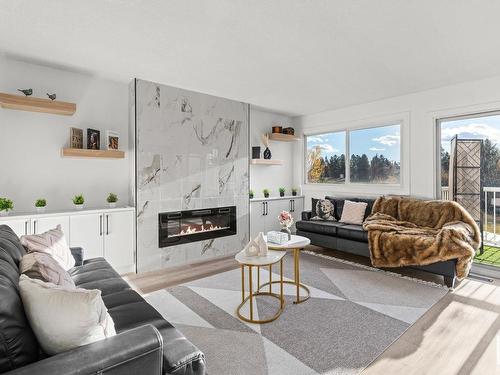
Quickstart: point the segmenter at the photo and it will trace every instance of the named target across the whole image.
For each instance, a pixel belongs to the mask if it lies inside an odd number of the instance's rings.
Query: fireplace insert
[[[236,206],[229,206],[227,207],[200,209],[159,213],[159,248],[199,241],[215,238],[228,236],[236,234]]]

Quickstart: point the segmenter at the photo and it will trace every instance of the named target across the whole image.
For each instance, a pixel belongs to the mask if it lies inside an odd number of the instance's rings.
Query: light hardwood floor
[[[363,372],[364,375],[373,375],[377,374],[390,375],[394,374],[415,375],[427,374],[432,375],[472,374],[489,375],[500,374],[500,280],[495,280],[493,284],[481,282],[473,279],[467,279],[460,283],[455,290],[449,293],[412,326]],[[239,267],[232,256],[190,265],[171,268],[167,272],[163,271],[137,275],[128,275],[126,278],[137,291],[143,294]],[[368,259],[335,251],[311,247],[311,250],[366,264]],[[404,274],[442,283],[442,278],[417,271],[408,270]]]

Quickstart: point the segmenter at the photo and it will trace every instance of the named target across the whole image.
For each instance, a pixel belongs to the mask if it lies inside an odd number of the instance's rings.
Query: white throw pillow
[[[78,288],[67,288],[38,280],[32,279],[25,275],[21,275],[19,283],[20,292],[26,314],[32,329],[45,353],[52,355],[101,340],[116,334],[113,322],[102,299],[100,290],[89,290]]]
[[[367,206],[367,202],[356,202],[345,200],[340,221],[341,223],[350,224],[362,225],[364,218],[365,213]]]
[[[50,254],[61,266],[66,271],[74,267],[75,261],[68,246],[63,232],[59,224],[57,227],[41,234],[29,235],[23,235],[20,239],[22,245],[26,248],[28,252],[41,252]]]

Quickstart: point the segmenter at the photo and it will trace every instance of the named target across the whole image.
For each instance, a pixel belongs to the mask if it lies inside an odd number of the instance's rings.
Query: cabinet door
[[[134,212],[130,211],[110,212],[104,213],[104,257],[119,273],[134,272],[134,265]]]
[[[250,207],[250,228],[251,238],[255,238],[260,231],[266,233],[265,222],[265,209],[266,211],[265,203],[267,202],[262,202],[251,202]]]
[[[288,199],[278,199],[276,200],[272,200],[268,201],[268,211],[266,217],[266,231],[279,231],[281,228],[278,217],[282,211],[289,211],[290,206]]]
[[[27,219],[15,218],[17,219],[12,219],[0,220],[0,225],[6,225],[10,227],[16,234],[19,237],[30,233],[30,221],[31,220]]]
[[[83,251],[84,259],[87,259],[104,256],[103,245],[104,247],[104,218],[102,214],[92,213],[94,214],[84,214],[72,215],[70,218],[70,247],[82,247]]]
[[[68,243],[70,242],[70,231],[69,216],[49,216],[45,217],[36,217],[31,220],[32,227],[31,232],[33,234],[40,234],[45,232],[51,229],[54,229],[57,225],[61,225],[61,228],[65,236]]]

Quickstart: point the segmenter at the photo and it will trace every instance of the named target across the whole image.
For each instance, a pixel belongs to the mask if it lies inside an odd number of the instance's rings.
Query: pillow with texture
[[[75,261],[67,244],[60,225],[57,226],[57,227],[41,234],[21,236],[20,240],[22,245],[26,248],[27,252],[40,252],[50,254],[61,266],[66,271],[75,266]]]
[[[26,314],[37,339],[45,353],[52,355],[101,340],[116,334],[113,322],[102,299],[100,290],[89,290],[78,288],[67,288],[38,280],[32,279],[25,275],[21,275],[19,283],[20,292]]]
[[[334,214],[334,206],[332,202],[328,200],[324,199],[318,199],[312,198],[312,211],[311,220],[335,221],[336,221]]]
[[[40,280],[69,288],[75,288],[74,282],[68,273],[59,264],[52,256],[46,253],[36,252],[25,254],[20,262],[20,273],[24,274],[31,278]]]
[[[340,221],[341,223],[350,224],[362,225],[364,219],[365,213],[367,206],[367,202],[356,202],[345,200]]]

